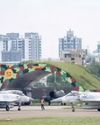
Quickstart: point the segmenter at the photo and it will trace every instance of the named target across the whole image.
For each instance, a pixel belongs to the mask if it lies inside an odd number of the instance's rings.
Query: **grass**
[[[88,71],[87,68],[84,67],[84,66],[72,63],[70,63],[62,61],[49,61],[39,62],[35,62],[31,61],[30,63],[33,63],[46,64],[53,65],[67,72],[76,79],[85,90],[88,90],[86,89],[91,90],[100,89],[100,81],[99,78],[98,80],[96,76]],[[23,62],[25,63],[29,63],[30,62]]]
[[[73,117],[59,118],[50,118],[46,117],[48,118],[36,118],[26,119],[22,119],[10,120],[12,121],[8,120],[9,121],[5,120],[7,121],[2,120],[0,121],[0,125],[94,125],[98,124],[99,125],[100,123],[100,118],[98,117]]]
[[[58,67],[67,72],[77,80],[83,88],[87,90],[87,89],[91,90],[96,89],[100,89],[100,80],[97,79],[95,75],[94,75],[89,72],[88,71],[86,68],[80,65],[71,63],[63,62],[52,62],[48,61],[50,62],[43,62],[48,64],[55,65],[57,67]]]

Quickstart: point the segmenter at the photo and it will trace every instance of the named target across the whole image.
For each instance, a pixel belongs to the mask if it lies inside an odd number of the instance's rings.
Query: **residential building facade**
[[[25,33],[25,60],[35,60],[36,61],[41,59],[41,38],[38,33],[34,33],[30,32],[32,33]]]
[[[39,35],[37,34],[39,33],[25,33],[25,38],[21,38],[19,37],[19,33],[8,33],[5,35],[0,35],[0,48],[1,46],[0,53],[0,62],[13,62],[11,63],[16,62],[20,62],[26,60],[40,60],[41,56],[41,39]]]
[[[74,37],[74,32],[70,29],[71,30],[67,31],[67,35],[65,37],[61,38],[59,38],[59,54],[60,60],[67,60],[65,61],[81,64],[83,64],[85,57],[87,53],[87,50],[83,50],[82,47],[82,39],[75,36]]]
[[[67,34],[64,38],[60,38],[59,41],[59,57],[63,50],[64,51],[69,51],[73,50],[82,49],[82,42],[81,38],[77,38],[76,35],[75,37],[73,31],[69,30],[68,32],[67,30]]]
[[[83,65],[85,64],[85,59],[87,55],[87,50],[86,49],[82,50],[84,49],[77,49],[77,50],[63,51],[62,51],[61,55],[62,53],[61,57],[61,61],[62,60],[73,63]]]

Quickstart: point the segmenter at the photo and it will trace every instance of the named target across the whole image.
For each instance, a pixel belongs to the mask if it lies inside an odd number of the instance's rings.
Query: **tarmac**
[[[14,108],[10,109],[10,111],[6,111],[5,109],[0,109],[0,120],[11,120],[21,118],[41,118],[45,117],[43,118],[48,117],[100,117],[100,112],[99,112],[95,109],[79,109],[79,108],[74,111],[76,112],[72,112],[72,111],[71,107],[65,106],[45,106],[45,110],[42,111],[40,106],[23,106],[21,107],[21,111],[18,111],[17,108],[19,108],[15,106]]]

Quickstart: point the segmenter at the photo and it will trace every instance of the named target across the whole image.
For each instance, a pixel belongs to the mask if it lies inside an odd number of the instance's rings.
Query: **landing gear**
[[[72,112],[75,112],[75,108],[72,108]]]
[[[51,105],[51,101],[48,101],[48,105],[50,106]]]
[[[72,112],[75,112],[75,108],[73,103],[71,103],[72,108]]]
[[[21,111],[21,109],[22,108],[18,107],[18,111]]]
[[[19,102],[18,105],[18,111],[21,111],[21,102]]]
[[[6,111],[9,111],[10,109],[9,105],[6,105]]]
[[[100,108],[98,109],[97,109],[100,113]]]

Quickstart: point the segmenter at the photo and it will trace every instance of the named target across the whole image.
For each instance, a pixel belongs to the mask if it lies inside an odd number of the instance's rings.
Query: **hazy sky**
[[[18,32],[22,35],[26,32],[38,32],[42,37],[42,58],[50,58],[48,57],[54,58],[58,58],[58,38],[63,37],[65,36],[67,31],[70,27],[74,32],[74,33],[77,37],[81,37],[83,42],[83,46],[84,48],[88,47],[91,51],[92,48],[92,50],[96,49],[97,40],[98,41],[100,41],[100,0],[0,0],[0,34],[4,34],[8,32]]]

